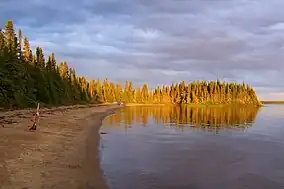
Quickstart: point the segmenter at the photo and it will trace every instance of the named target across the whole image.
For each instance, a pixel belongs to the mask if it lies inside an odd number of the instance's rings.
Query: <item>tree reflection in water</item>
[[[260,109],[259,107],[247,106],[232,106],[210,107],[203,107],[181,106],[136,106],[132,107],[127,107],[113,115],[104,120],[104,125],[107,126],[115,126],[113,125],[121,126],[123,125],[125,129],[131,128],[134,125],[138,125],[147,126],[150,120],[153,120],[155,124],[159,125],[170,126],[174,126],[180,128],[190,127],[199,130],[206,131],[217,132],[221,129],[233,129],[244,130],[249,127],[253,124]]]

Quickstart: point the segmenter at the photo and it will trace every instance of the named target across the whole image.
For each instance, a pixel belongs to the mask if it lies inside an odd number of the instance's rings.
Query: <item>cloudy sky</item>
[[[33,49],[38,45],[43,47],[46,55],[54,51],[58,60],[67,60],[70,66],[75,67],[79,75],[85,75],[88,79],[108,77],[112,81],[121,82],[131,79],[135,85],[146,82],[153,86],[157,84],[169,84],[173,81],[210,80],[218,79],[228,81],[245,82],[255,87],[260,99],[284,99],[284,19],[284,0],[154,0],[38,0],[0,0],[0,22],[2,27],[7,19],[12,19],[16,27],[23,30],[24,35],[28,36]]]

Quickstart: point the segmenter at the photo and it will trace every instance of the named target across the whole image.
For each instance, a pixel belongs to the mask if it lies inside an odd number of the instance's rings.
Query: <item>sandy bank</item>
[[[117,108],[121,107],[117,105],[105,105],[92,107],[82,106],[63,107],[51,109],[45,109],[41,110],[41,117],[39,126],[37,132],[30,132],[26,129],[32,124],[30,120],[34,112],[30,110],[20,110],[8,112],[0,112],[0,189],[21,189],[25,188],[30,189],[50,188],[63,189],[76,189],[83,188],[96,189],[107,188],[103,180],[99,164],[98,155],[99,135],[98,130],[104,117],[112,113]]]

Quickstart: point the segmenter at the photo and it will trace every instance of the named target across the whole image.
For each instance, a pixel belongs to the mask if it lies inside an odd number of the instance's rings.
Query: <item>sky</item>
[[[76,69],[78,75],[85,75],[88,79],[107,78],[112,81],[122,83],[126,80],[131,80],[135,86],[147,83],[152,87],[158,85],[169,84],[183,80],[187,82],[195,80],[218,80],[232,82],[246,82],[255,88],[260,100],[284,100],[284,19],[284,0],[147,0],[32,0],[0,0],[0,23],[2,27],[8,19],[13,20],[15,27],[22,29],[24,35],[28,37],[33,50],[38,44],[47,56],[54,52],[58,61],[65,60]]]

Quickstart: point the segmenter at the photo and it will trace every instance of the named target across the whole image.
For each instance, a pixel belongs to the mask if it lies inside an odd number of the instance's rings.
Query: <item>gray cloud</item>
[[[47,56],[53,51],[56,53],[58,61],[66,59],[70,65],[76,68],[78,73],[93,78],[108,76],[111,80],[122,82],[127,79],[132,79],[137,85],[147,81],[151,86],[181,80],[189,81],[198,79],[211,80],[220,79],[228,81],[246,82],[254,86],[261,97],[266,98],[270,96],[280,98],[284,91],[283,76],[284,66],[282,62],[284,58],[284,13],[282,9],[284,1],[278,0],[267,1],[263,0],[229,0],[225,1],[217,0],[159,0],[155,1],[145,0],[84,0],[78,1],[72,0],[50,1],[30,0],[10,0],[0,2],[0,22],[2,26],[7,19],[13,19],[16,26],[21,28],[29,38],[33,47],[39,45],[43,47]]]

